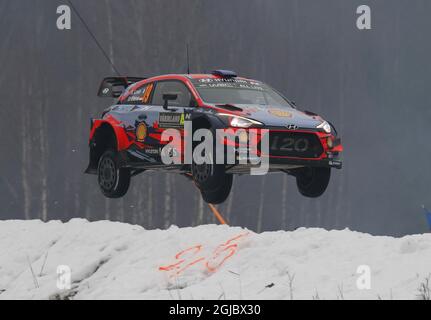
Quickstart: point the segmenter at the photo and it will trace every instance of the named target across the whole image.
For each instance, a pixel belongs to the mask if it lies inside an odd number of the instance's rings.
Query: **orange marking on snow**
[[[170,265],[158,267],[161,272],[162,271],[173,272],[169,277],[174,277],[179,275],[191,267],[201,262],[205,262],[205,268],[210,272],[215,272],[229,259],[235,254],[238,248],[238,243],[233,243],[249,235],[249,232],[246,232],[230,239],[216,248],[210,258],[200,257],[196,259],[192,260],[202,249],[204,247],[201,245],[197,245],[184,250],[180,252],[175,255],[175,259],[179,261]]]
[[[201,251],[202,247],[202,245],[197,245],[190,248],[184,250],[178,253],[175,257],[175,259],[180,261],[173,264],[167,266],[163,266],[159,267],[160,272],[161,271],[172,271],[176,270],[175,274],[177,275],[183,272],[190,267],[205,259],[205,258],[202,257],[194,260],[183,267],[180,267],[187,261],[187,257],[182,258],[184,257],[182,256],[194,250],[194,252],[192,253],[190,258],[193,258],[197,253]]]
[[[212,257],[207,261],[206,266],[208,270],[208,271],[213,272],[217,271],[225,262],[235,254],[238,248],[238,244],[237,243],[231,244],[230,243],[238,240],[243,237],[249,236],[249,232],[246,233],[242,234],[241,234],[229,240],[223,244],[218,246],[215,250]],[[225,252],[230,249],[230,251],[217,265],[213,266],[210,265],[211,260],[216,260],[221,254]]]

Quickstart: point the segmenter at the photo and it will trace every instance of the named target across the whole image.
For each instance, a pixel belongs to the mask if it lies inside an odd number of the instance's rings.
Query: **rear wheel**
[[[119,198],[124,196],[127,192],[129,188],[131,176],[130,170],[126,168],[121,168],[119,164],[118,153],[113,150],[106,150],[102,155],[99,160],[98,167],[98,180],[99,186],[102,192],[106,197],[111,198]]]
[[[308,167],[299,170],[295,175],[298,189],[301,194],[306,197],[312,198],[316,198],[321,196],[326,190],[330,180],[331,170],[330,168],[322,167]]]
[[[226,200],[229,196],[232,187],[233,181],[233,175],[229,174],[226,174],[223,180],[219,185],[217,189],[211,190],[209,190],[201,189],[201,194],[204,201],[211,204],[220,204],[226,201]]]

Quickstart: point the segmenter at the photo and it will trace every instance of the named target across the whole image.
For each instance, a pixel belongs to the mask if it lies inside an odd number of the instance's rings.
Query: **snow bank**
[[[0,299],[183,299],[342,299],[418,299],[418,289],[431,272],[431,234],[409,236],[399,239],[388,237],[376,237],[347,230],[339,231],[327,231],[319,229],[299,229],[293,232],[270,232],[258,234],[236,227],[208,225],[191,228],[172,227],[167,230],[146,230],[138,226],[104,221],[91,223],[84,220],[72,220],[66,224],[56,221],[45,223],[38,221],[0,221]],[[57,268],[60,264],[71,267],[71,289],[57,289]],[[357,274],[358,266],[369,266],[371,273],[369,290],[358,290],[357,281],[366,286],[367,282],[366,274]]]

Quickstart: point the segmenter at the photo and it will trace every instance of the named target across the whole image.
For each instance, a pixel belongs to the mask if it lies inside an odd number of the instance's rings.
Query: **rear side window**
[[[148,104],[150,100],[151,94],[153,90],[154,86],[154,83],[151,83],[143,85],[134,91],[126,98],[125,103],[128,104]]]
[[[157,83],[154,92],[152,103],[153,105],[162,106],[164,103],[163,94],[170,93],[177,94],[177,100],[169,102],[169,105],[181,107],[187,107],[192,105],[193,98],[190,92],[186,86],[182,82],[178,81],[161,81]]]

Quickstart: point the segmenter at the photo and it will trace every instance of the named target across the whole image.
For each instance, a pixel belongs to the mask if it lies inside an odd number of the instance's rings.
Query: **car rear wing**
[[[121,95],[127,87],[133,84],[146,79],[141,77],[108,77],[103,80],[98,91],[98,97],[104,97],[117,98],[121,96]]]

